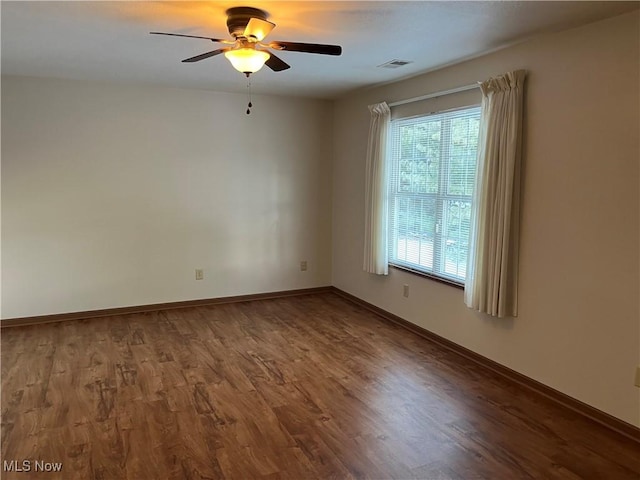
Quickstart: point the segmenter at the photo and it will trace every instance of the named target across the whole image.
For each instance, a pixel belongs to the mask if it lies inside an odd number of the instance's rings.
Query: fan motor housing
[[[227,22],[226,22],[229,32],[234,38],[243,37],[246,26],[251,18],[257,18],[263,20],[267,20],[268,14],[263,10],[251,7],[234,7],[226,10],[227,18]]]

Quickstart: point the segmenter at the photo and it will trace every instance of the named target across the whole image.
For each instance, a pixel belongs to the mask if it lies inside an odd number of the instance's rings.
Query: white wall
[[[2,318],[9,318],[245,294],[329,285],[331,262],[331,102],[256,96],[252,115],[246,116],[246,96],[163,88],[133,87],[48,79],[2,77]],[[196,282],[194,269],[204,268],[205,279]],[[309,271],[299,272],[299,261],[308,260]]]
[[[640,365],[639,256],[639,128],[639,16],[637,12],[561,33],[545,36],[474,60],[408,80],[346,96],[337,102],[335,118],[335,149],[333,175],[333,285],[629,423],[640,426],[640,390],[633,385],[636,365]],[[520,274],[520,316],[516,319],[499,320],[467,310],[461,290],[394,269],[387,278],[362,272],[365,156],[369,119],[367,105],[384,100],[388,102],[461,86],[521,67],[529,71],[527,88]],[[402,297],[402,284],[410,284],[410,298]]]

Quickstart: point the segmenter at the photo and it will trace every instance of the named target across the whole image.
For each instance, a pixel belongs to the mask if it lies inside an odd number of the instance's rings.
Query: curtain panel
[[[520,195],[520,170],[522,143],[523,91],[527,71],[519,70],[489,79],[480,85],[482,93],[481,119],[478,152],[478,165],[474,195],[469,252],[464,295],[466,305],[470,308],[496,317],[517,316]]]
[[[371,115],[368,143],[366,165],[365,206],[365,224],[364,257],[363,268],[366,272],[381,275],[388,275],[387,211],[387,139],[391,113],[388,105],[383,102],[368,107]]]

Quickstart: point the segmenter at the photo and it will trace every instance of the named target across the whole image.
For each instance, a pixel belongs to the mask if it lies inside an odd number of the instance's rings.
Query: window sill
[[[464,290],[464,284],[460,283],[440,277],[423,272],[404,266],[393,264],[389,264],[390,267],[407,272],[413,274],[441,283],[452,286],[459,289]]]

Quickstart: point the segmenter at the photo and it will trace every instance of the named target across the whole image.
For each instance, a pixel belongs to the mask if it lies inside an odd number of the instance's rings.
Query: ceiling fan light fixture
[[[197,38],[228,45],[230,47],[220,48],[182,60],[185,63],[195,63],[219,55],[223,52],[234,68],[249,77],[251,73],[255,73],[265,65],[272,71],[277,72],[286,70],[291,67],[275,54],[270,53],[270,50],[296,52],[336,56],[342,54],[342,47],[336,45],[281,41],[274,41],[266,44],[261,42],[272,30],[276,25],[268,20],[268,13],[258,8],[240,6],[227,9],[227,27],[233,41],[217,38],[175,33],[149,32],[158,35],[166,35],[177,37]]]
[[[231,63],[235,69],[247,75],[259,71],[270,57],[269,53],[263,50],[259,50],[249,47],[242,47],[225,52],[225,56]]]

